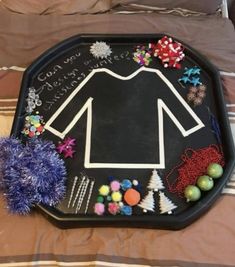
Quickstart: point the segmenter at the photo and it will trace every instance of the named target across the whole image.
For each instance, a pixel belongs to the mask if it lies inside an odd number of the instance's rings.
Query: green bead
[[[196,186],[192,185],[189,185],[185,188],[184,193],[184,194],[187,200],[187,202],[192,201],[198,201],[196,200],[200,199],[201,195],[201,193],[200,189]]]
[[[207,173],[210,177],[215,179],[220,178],[223,174],[223,169],[221,165],[216,163],[213,163],[209,164],[209,165],[207,169]]]
[[[103,203],[104,201],[104,200],[103,196],[98,196],[97,199],[98,204],[99,203]]]
[[[204,176],[200,176],[197,181],[197,186],[203,191],[208,191],[212,189],[214,185],[214,182],[212,178],[206,175],[202,175]]]

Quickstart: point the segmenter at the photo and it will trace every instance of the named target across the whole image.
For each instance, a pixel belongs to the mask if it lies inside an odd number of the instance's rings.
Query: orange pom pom
[[[131,188],[127,190],[124,195],[124,199],[128,205],[133,206],[137,205],[139,203],[140,199],[140,193],[134,189],[132,188]]]

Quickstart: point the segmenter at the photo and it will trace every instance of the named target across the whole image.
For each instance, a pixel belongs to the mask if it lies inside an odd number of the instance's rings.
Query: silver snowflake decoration
[[[108,45],[104,42],[100,42],[96,41],[90,48],[90,53],[96,58],[102,58],[100,59],[107,58],[112,52],[112,51],[109,45]]]

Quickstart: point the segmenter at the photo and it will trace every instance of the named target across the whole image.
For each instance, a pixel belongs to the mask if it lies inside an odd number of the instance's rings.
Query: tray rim
[[[123,42],[128,40],[129,43],[135,39],[135,44],[140,39],[146,43],[151,39],[159,39],[166,35],[183,44],[188,53],[196,56],[197,60],[204,64],[213,76],[213,81],[216,85],[216,94],[219,100],[219,104],[220,116],[224,119],[219,122],[225,138],[224,143],[224,149],[229,158],[226,162],[226,168],[224,174],[225,177],[217,183],[216,189],[209,192],[203,198],[188,209],[177,215],[146,215],[142,216],[138,215],[126,216],[104,216],[82,215],[64,214],[53,208],[40,204],[36,205],[37,209],[55,225],[60,228],[88,227],[93,226],[133,227],[138,228],[152,228],[178,230],[187,226],[203,215],[215,202],[219,197],[222,190],[231,175],[235,165],[235,149],[231,130],[225,105],[224,95],[222,89],[222,85],[218,70],[208,59],[193,48],[175,37],[162,33],[155,34],[79,34],[66,39],[48,49],[32,62],[29,67],[25,70],[21,85],[19,97],[11,131],[11,135],[17,137],[21,112],[24,103],[23,102],[24,91],[28,84],[31,76],[36,69],[43,67],[44,64],[48,63],[48,58],[52,56],[62,49],[65,50],[66,47],[74,43],[83,42],[102,40],[104,41],[117,40],[121,39]]]

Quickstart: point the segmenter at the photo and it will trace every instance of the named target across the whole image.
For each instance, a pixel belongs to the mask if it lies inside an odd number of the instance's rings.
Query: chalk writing
[[[71,56],[66,58],[63,62],[66,64],[71,63],[69,64],[73,64],[81,55],[81,53],[80,52],[76,52],[75,54]]]
[[[46,79],[51,77],[57,73],[58,71],[63,69],[63,67],[59,65],[54,65],[56,66],[53,66],[51,70],[45,73],[46,72],[42,72],[38,74],[37,79],[40,81],[45,81]]]
[[[64,59],[60,65],[56,65],[52,67],[48,71],[40,72],[37,77],[37,81],[43,82],[36,90],[37,94],[42,94],[44,91],[53,92],[51,97],[47,96],[47,98],[44,102],[43,107],[42,107],[45,112],[50,111],[54,104],[59,103],[57,102],[66,96],[66,95],[79,85],[80,82],[94,69],[106,66],[107,67],[113,64],[117,61],[130,60],[131,58],[131,52],[127,51],[122,52],[118,54],[113,54],[108,58],[97,61],[97,59],[90,59],[82,62],[80,66],[82,70],[82,72],[78,66],[69,71],[59,75],[58,71],[63,69],[64,72],[65,68],[65,65],[69,64],[70,65],[74,64],[81,55],[78,51],[77,53]],[[56,77],[53,75],[57,73]]]

